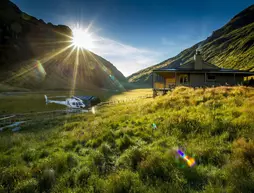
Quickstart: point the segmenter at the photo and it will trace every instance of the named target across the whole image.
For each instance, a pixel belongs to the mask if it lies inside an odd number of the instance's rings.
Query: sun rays
[[[75,61],[73,73],[73,82],[72,87],[70,93],[71,96],[74,95],[76,87],[76,83],[77,75],[79,64],[79,54],[80,48],[78,47],[76,52],[76,56]]]
[[[89,52],[94,46],[95,39],[90,31],[92,25],[89,25],[87,29],[75,28],[73,30],[73,37],[59,32],[53,31],[62,37],[59,41],[53,41],[51,46],[50,42],[40,43],[32,42],[32,44],[37,46],[44,45],[51,47],[49,48],[45,47],[44,49],[52,49],[52,51],[46,54],[45,53],[41,56],[32,59],[20,65],[20,66],[24,66],[14,73],[10,78],[5,80],[5,82],[19,82],[23,80],[27,81],[32,73],[34,73],[34,69],[37,68],[36,62],[40,63],[40,69],[43,69],[45,72],[45,76],[49,75],[46,72],[48,68],[52,69],[50,65],[60,65],[63,66],[57,69],[62,70],[64,76],[64,69],[68,65],[74,65],[67,67],[71,69],[72,75],[68,74],[65,78],[71,82],[67,84],[71,86],[70,91],[70,95],[74,95],[77,85],[85,84],[88,85],[91,83],[86,82],[91,79],[89,78],[96,75],[95,70],[102,72],[107,75],[107,80],[101,82],[104,86],[107,83],[114,87],[118,87],[120,90],[125,89],[112,73],[111,70],[106,67],[100,59],[96,57],[93,53]],[[95,78],[102,79],[103,75],[101,76]],[[80,83],[79,80],[87,80]],[[91,64],[94,67],[90,68]],[[79,79],[76,77],[79,76]],[[92,81],[91,85],[93,85]]]
[[[90,34],[87,30],[83,30],[80,28],[76,28],[74,29],[73,30],[73,35],[72,42],[73,46],[77,47],[78,48],[83,48],[89,50],[91,50],[94,46],[94,40],[91,33]]]

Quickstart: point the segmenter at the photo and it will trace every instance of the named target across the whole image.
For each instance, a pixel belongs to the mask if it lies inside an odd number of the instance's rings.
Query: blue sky
[[[126,76],[146,67],[148,67],[174,56],[183,50],[202,40],[206,39],[212,32],[226,24],[231,18],[244,9],[253,4],[253,0],[184,0],[111,0],[11,0],[20,7],[21,10],[46,22],[51,22],[54,24],[64,24],[73,28],[79,25],[85,28],[90,24],[92,24],[90,31],[93,32],[93,36],[97,39],[96,46],[91,51],[103,57],[111,62]]]

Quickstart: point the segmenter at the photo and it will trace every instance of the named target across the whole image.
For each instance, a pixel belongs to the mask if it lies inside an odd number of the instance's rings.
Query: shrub
[[[130,137],[126,134],[124,134],[124,136],[119,140],[118,141],[118,146],[121,152],[122,151],[126,149],[130,147],[128,146],[131,146],[133,143]]]
[[[46,150],[43,150],[40,154],[39,158],[43,158],[48,157],[50,153]]]
[[[53,156],[51,162],[53,164],[51,164],[56,173],[56,174],[60,174],[65,172],[66,170],[67,172],[68,166],[67,159],[67,155],[62,152],[60,152],[54,155]]]
[[[37,157],[36,150],[34,149],[29,149],[25,151],[22,156],[24,161],[29,162],[30,162],[36,159]]]
[[[14,192],[17,193],[34,193],[38,192],[38,182],[34,179],[33,178],[31,179],[19,182],[15,188]]]
[[[75,148],[75,150],[74,151],[78,153],[79,153],[79,151],[84,147],[80,144],[78,144]]]
[[[142,128],[138,128],[136,132],[135,131],[135,136],[136,136],[149,143],[150,142],[152,142],[152,137],[154,136],[151,135],[152,131],[152,129],[149,131],[150,130],[142,131]]]
[[[54,192],[72,192],[74,191],[70,191],[72,189],[76,187],[76,175],[79,170],[78,169],[80,168],[75,168],[73,169],[69,172],[64,174],[60,177],[58,179],[56,183],[51,191]],[[68,191],[66,191],[67,189]],[[71,189],[68,189],[69,188]]]
[[[117,123],[111,123],[110,125],[111,129],[116,130],[119,126],[119,124]]]
[[[248,164],[239,160],[231,160],[231,163],[226,166],[225,169],[227,180],[227,189],[232,190],[229,192],[254,192],[254,173],[253,166],[251,166]]]
[[[138,165],[144,158],[144,152],[138,148],[137,147],[133,147],[133,148],[126,150],[124,154],[117,160],[116,166],[120,168],[130,169],[135,170],[137,169]]]
[[[76,184],[80,186],[82,186],[82,187],[87,185],[88,179],[91,174],[89,168],[85,167],[83,168],[77,173],[76,178]]]
[[[107,188],[107,184],[106,184],[105,180],[101,179],[98,175],[91,175],[88,180],[88,192],[97,192],[97,193],[101,192],[105,192],[106,188]]]
[[[105,156],[109,156],[112,152],[111,148],[110,147],[107,143],[103,143],[100,147],[100,153],[101,151],[104,155]]]
[[[106,142],[113,147],[115,146],[115,138],[114,131],[112,130],[108,130],[110,131],[106,131],[106,132],[102,137],[102,141]]]
[[[21,167],[13,167],[7,168],[0,170],[0,183],[3,187],[9,191],[13,190],[14,187],[17,182],[24,180],[29,177],[30,177],[30,175],[29,171],[27,167],[19,166]]]
[[[65,146],[64,149],[68,151],[68,150],[72,150],[73,149],[78,145],[80,141],[76,140],[73,140]]]
[[[67,162],[68,168],[72,168],[78,165],[78,161],[76,157],[72,154],[68,154],[67,158]]]
[[[170,181],[172,180],[171,175],[173,165],[172,167],[172,162],[162,154],[157,152],[152,152],[154,153],[149,155],[140,163],[138,171],[140,175],[144,180],[149,179],[154,182],[158,179],[165,181]]]
[[[240,159],[247,163],[248,163],[254,167],[254,141],[245,141],[247,140],[243,138],[237,139],[239,140],[234,141],[233,146],[233,153],[234,159],[240,160],[238,159]]]
[[[86,147],[91,147],[96,148],[100,146],[103,141],[102,137],[97,137],[99,138],[94,138],[89,140],[86,144]]]
[[[206,173],[200,170],[200,167],[195,167],[189,168],[191,167],[185,167],[180,169],[183,174],[183,175],[186,180],[187,184],[188,185],[190,189],[198,190],[202,190],[206,184],[207,182],[207,178]]]
[[[99,151],[97,150],[95,151],[91,151],[89,157],[89,162],[85,164],[88,164],[90,169],[97,173],[101,174],[105,174],[106,172],[110,170],[110,167],[109,169],[107,163],[108,159],[105,159],[104,155]]]
[[[120,171],[117,173],[113,174],[108,177],[108,183],[107,192],[122,193],[130,193],[134,192],[136,193],[140,192],[144,192],[145,190],[141,180],[139,179],[139,175],[130,171],[126,170],[122,170],[124,171]]]

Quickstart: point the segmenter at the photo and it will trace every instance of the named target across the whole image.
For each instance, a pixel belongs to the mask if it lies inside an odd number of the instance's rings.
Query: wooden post
[[[164,89],[165,91],[166,83],[166,78],[164,77],[163,76],[164,80]]]
[[[157,95],[157,92],[154,88],[153,90],[153,97],[154,99]]]
[[[152,84],[153,94],[153,98],[155,98],[157,94],[154,87],[154,77],[155,79],[154,75],[155,77],[154,72],[152,72]]]
[[[152,87],[154,90],[154,72],[152,72]]]

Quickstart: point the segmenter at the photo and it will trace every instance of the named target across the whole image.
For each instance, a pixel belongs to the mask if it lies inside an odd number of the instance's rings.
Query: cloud
[[[161,60],[162,53],[142,48],[138,48],[133,46],[121,43],[117,41],[99,36],[94,36],[95,41],[94,42],[94,47],[90,50],[108,60],[112,63],[126,76],[128,76],[140,70],[153,65],[157,63]]]

